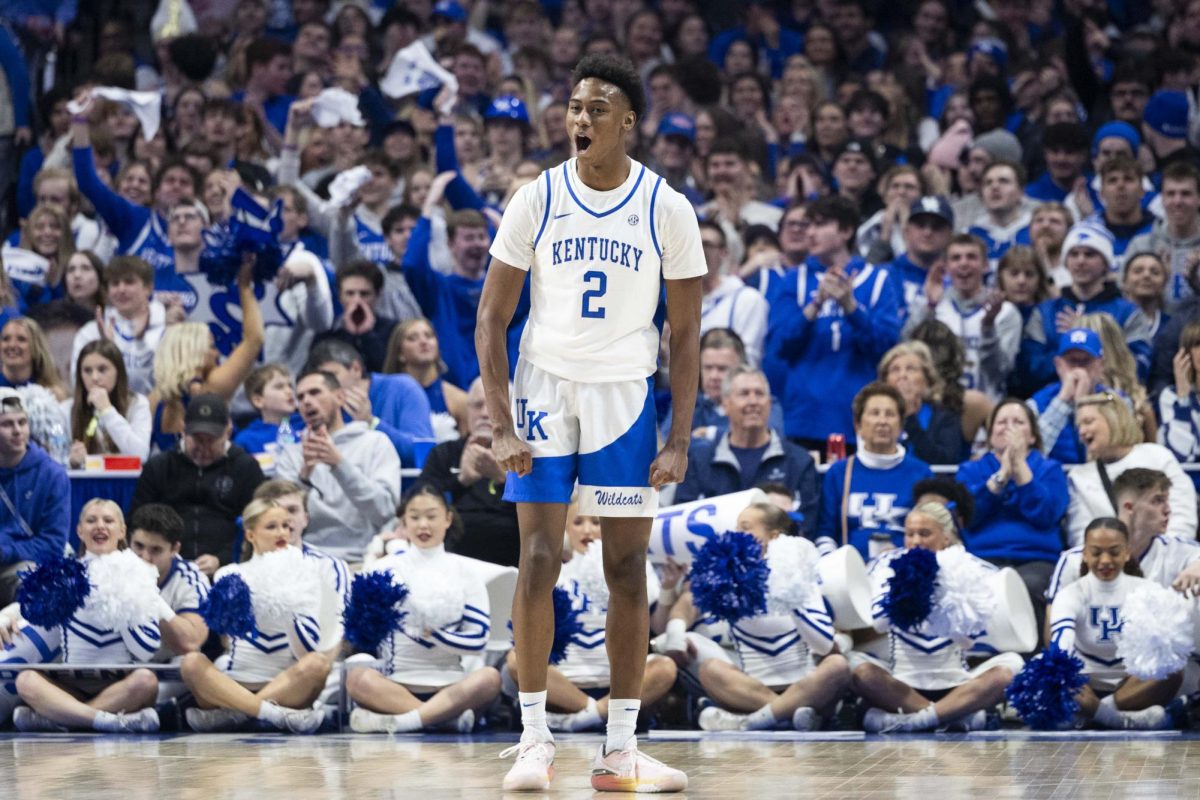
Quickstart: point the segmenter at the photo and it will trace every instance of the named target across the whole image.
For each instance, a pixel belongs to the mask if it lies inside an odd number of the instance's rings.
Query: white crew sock
[[[421,730],[424,726],[418,710],[413,710],[402,714],[393,715],[394,721],[394,731],[398,733],[406,733]]]
[[[746,730],[769,730],[777,726],[777,721],[769,704],[768,704],[748,715],[744,724]]]
[[[637,719],[641,704],[641,699],[620,699],[610,698],[605,749],[606,753],[618,751],[626,749],[634,738]]]
[[[665,633],[665,650],[669,652],[674,651],[686,652],[687,646],[687,641],[686,637],[687,629],[686,622],[682,619],[672,619],[667,622]]]
[[[285,724],[285,714],[283,709],[278,705],[271,701],[262,701],[256,718],[266,722],[275,727],[282,728]]]
[[[519,692],[518,697],[521,708],[521,716],[523,727],[522,739],[532,739],[548,742],[553,741],[553,737],[548,727],[546,712],[547,690],[537,692]]]
[[[589,697],[587,705],[584,709],[570,715],[569,722],[569,730],[573,732],[584,731],[600,727],[604,721],[599,714],[597,701],[593,698]]]
[[[1095,721],[1099,724],[1105,727],[1119,729],[1125,727],[1121,713],[1116,707],[1114,695],[1110,695],[1101,700],[1094,717]]]

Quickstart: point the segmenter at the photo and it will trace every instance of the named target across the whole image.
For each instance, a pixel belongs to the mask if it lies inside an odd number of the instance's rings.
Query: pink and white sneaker
[[[685,791],[689,782],[686,773],[670,767],[638,750],[635,739],[626,749],[605,754],[603,744],[593,762],[591,782],[593,790],[608,792],[657,793]]]
[[[499,758],[505,758],[516,753],[516,761],[505,776],[502,786],[504,791],[544,791],[550,789],[550,783],[554,776],[554,768],[555,744],[551,741],[524,740],[516,745],[501,752]]]

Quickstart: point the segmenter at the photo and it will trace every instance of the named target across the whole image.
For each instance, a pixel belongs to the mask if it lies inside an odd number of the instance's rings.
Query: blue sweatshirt
[[[96,173],[92,149],[86,147],[72,149],[74,173],[81,192],[91,203],[118,241],[119,254],[138,255],[156,269],[174,270],[173,248],[167,243],[167,221],[151,209],[130,202],[113,191],[100,180]]]
[[[1000,461],[991,451],[979,459],[963,463],[958,470],[957,479],[972,493],[975,508],[973,522],[963,539],[969,552],[987,560],[1038,561],[1056,562],[1064,545],[1059,523],[1066,511],[1068,503],[1067,479],[1059,462],[1044,457],[1034,449],[1028,455],[1026,461],[1033,474],[1033,479],[1024,486],[1019,486],[1010,478],[1001,495],[993,494],[986,486],[988,478],[1000,469]]]
[[[902,548],[904,537],[904,520],[911,507],[913,484],[933,475],[930,467],[907,451],[899,458],[861,453],[853,457],[849,497],[846,505],[847,537],[844,541],[842,527],[843,495],[848,459],[841,460],[833,464],[824,476],[815,539],[823,555],[847,543],[855,547],[866,561],[871,557],[869,544],[873,534],[889,539],[892,545]]]
[[[784,401],[786,435],[794,438],[823,439],[832,433],[842,433],[852,442],[855,436],[850,404],[857,391],[875,379],[878,360],[900,339],[899,301],[895,286],[886,270],[867,264],[858,256],[851,258],[845,273],[852,276],[857,307],[849,316],[835,300],[826,301],[813,322],[804,317],[803,308],[816,294],[824,267],[811,255],[803,264],[786,274],[778,299],[772,302],[765,352],[783,359],[786,369],[784,385],[771,387]]]
[[[248,453],[255,455],[266,452],[268,444],[275,445],[278,435],[279,425],[268,423],[259,418],[249,423],[235,434],[233,438],[233,443],[241,447]]]
[[[371,373],[368,394],[373,414],[408,440],[433,438],[430,404],[424,390],[417,381],[407,374],[393,374]]]
[[[21,524],[8,510],[6,504],[0,501],[0,566],[27,560],[40,563],[63,552],[67,542],[71,511],[70,484],[66,471],[36,444],[30,442],[25,457],[13,468],[0,468],[0,485],[33,534],[29,535]]]

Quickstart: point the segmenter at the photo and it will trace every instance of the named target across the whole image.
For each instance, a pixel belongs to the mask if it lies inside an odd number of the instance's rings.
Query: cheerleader
[[[181,665],[182,678],[195,697],[199,707],[187,709],[186,718],[191,729],[202,732],[233,729],[254,718],[280,730],[304,734],[314,733],[325,719],[323,709],[313,707],[326,683],[336,647],[322,652],[322,625],[315,616],[296,612],[288,626],[259,625],[258,635],[252,638],[229,637],[227,652],[214,663],[200,652],[186,654]],[[253,499],[242,513],[245,537],[253,552],[253,561],[269,553],[290,548],[291,524],[288,512],[273,502]],[[217,572],[215,584],[228,574],[249,574],[255,568],[248,564],[230,564]]]
[[[823,718],[830,716],[851,680],[847,659],[837,652],[832,621],[814,575],[802,607],[796,608],[790,614],[764,613],[732,623],[730,629],[738,660],[736,665],[720,659],[708,659],[700,666],[700,681],[708,697],[718,704],[702,709],[698,721],[702,730],[765,730],[787,725],[802,732],[819,729]],[[782,536],[795,536],[795,524],[785,512],[770,503],[753,503],[738,516],[737,530],[752,534],[767,550]],[[806,539],[794,537],[790,543],[801,546],[812,564],[819,558],[814,546]],[[819,664],[814,663],[814,656],[822,657]]]
[[[159,593],[176,615],[169,620],[160,620],[161,645],[153,660],[157,662],[167,662],[200,649],[208,638],[209,630],[200,614],[200,607],[209,592],[209,580],[195,565],[179,556],[184,525],[182,518],[168,505],[152,503],[141,506],[131,517],[130,549],[140,558],[157,569]]]
[[[566,531],[570,560],[563,565],[557,584],[570,594],[573,608],[579,611],[583,629],[572,637],[563,661],[547,670],[547,706],[557,711],[546,714],[550,730],[575,732],[602,729],[608,717],[610,670],[605,644],[607,620],[607,595],[594,596],[605,592],[602,559],[598,550],[589,551],[590,545],[601,541],[600,518],[579,513],[577,502],[573,502],[568,510]],[[677,671],[674,661],[662,655],[649,655],[646,662],[641,698],[643,709],[657,703],[674,685]],[[660,583],[652,568],[647,563],[647,587],[648,604],[652,609],[660,596]],[[506,657],[506,667],[514,689],[517,683],[517,661],[513,650]]]
[[[1002,653],[969,670],[966,666],[964,641],[925,635],[894,626],[883,611],[890,562],[905,551],[899,550],[885,553],[873,560],[869,570],[876,590],[872,610],[876,630],[888,633],[890,656],[885,665],[866,655],[853,671],[852,689],[867,703],[862,727],[869,732],[920,731],[944,727],[962,730],[978,730],[986,725],[986,710],[1001,702],[1008,684],[1025,663],[1018,654]],[[909,513],[905,521],[905,547],[941,551],[962,548],[953,519],[946,507],[937,503],[922,503]],[[963,556],[988,573],[996,568],[963,552]]]
[[[1100,517],[1085,528],[1080,578],[1057,593],[1050,610],[1051,643],[1081,659],[1089,682],[1076,694],[1081,716],[1107,728],[1157,730],[1169,727],[1169,716],[1164,707],[1175,697],[1184,679],[1181,671],[1159,680],[1143,680],[1128,674],[1117,652],[1117,644],[1129,622],[1125,619],[1122,607],[1126,599],[1151,582],[1142,577],[1129,547],[1129,533],[1125,524],[1115,517]]]
[[[370,657],[354,656],[347,663],[346,693],[359,706],[350,714],[350,727],[357,732],[411,732],[445,725],[464,733],[474,727],[475,712],[487,707],[500,695],[500,672],[481,663],[490,632],[489,602],[486,587],[470,565],[470,559],[445,552],[444,544],[455,515],[439,491],[423,485],[407,496],[399,511],[410,543],[408,550],[377,560],[370,570],[390,572],[409,587],[406,628],[392,632],[378,648],[379,667],[356,666]]]
[[[136,733],[158,731],[160,721],[154,707],[159,685],[154,672],[140,667],[116,682],[97,678],[53,677],[31,670],[23,670],[16,676],[16,691],[24,705],[13,710],[13,724],[20,731],[64,731],[74,729]],[[78,610],[56,632],[29,625],[23,635],[36,638],[56,649],[61,645],[62,663],[75,665],[144,663],[152,660],[161,645],[160,620],[172,620],[176,614],[164,602],[160,613],[115,629],[98,622],[97,612],[85,607]],[[85,550],[83,560],[86,564],[124,547],[126,530],[121,509],[110,500],[94,499],[82,508],[76,532]],[[102,591],[104,587],[93,582],[92,593]]]

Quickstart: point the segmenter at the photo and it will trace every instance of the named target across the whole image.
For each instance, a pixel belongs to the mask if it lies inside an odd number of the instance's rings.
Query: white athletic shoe
[[[282,729],[288,732],[307,735],[315,733],[320,727],[324,720],[325,714],[322,708],[293,709],[281,707],[284,713],[284,724]]]
[[[456,717],[442,724],[449,730],[462,734],[470,733],[473,729],[475,724],[475,715],[473,709],[466,709]]]
[[[804,732],[819,730],[822,722],[821,718],[813,708],[803,706],[796,709],[792,717],[792,726],[794,730]]]
[[[555,743],[532,740],[524,740],[514,746],[506,749],[500,753],[501,759],[516,754],[516,761],[505,776],[502,786],[504,791],[547,791],[554,774]]]
[[[67,732],[68,729],[35,712],[32,708],[22,705],[14,709],[12,718],[14,726],[17,730],[24,732]]]
[[[698,724],[701,730],[713,732],[720,731],[740,731],[745,729],[745,725],[748,715],[731,712],[716,706],[709,706],[701,710],[698,719]]]
[[[188,725],[194,732],[226,732],[235,730],[249,719],[247,715],[236,710],[223,708],[205,709],[193,707],[185,710],[185,717]]]
[[[659,761],[639,751],[634,739],[625,750],[606,753],[602,744],[593,762],[591,784],[594,791],[603,792],[662,793],[685,791],[689,783],[686,774]]]
[[[887,733],[899,731],[912,730],[907,724],[907,714],[897,713],[889,713],[877,708],[871,708],[866,711],[863,720],[863,731],[878,733]]]
[[[975,712],[959,718],[951,722],[944,726],[943,730],[950,732],[968,732],[972,731],[985,730],[987,726],[987,715],[985,711],[981,709]]]
[[[349,720],[350,729],[359,733],[382,733],[393,734],[396,729],[396,715],[377,713],[361,707],[352,710]]]
[[[1124,728],[1130,730],[1163,730],[1170,727],[1170,718],[1165,708],[1160,705],[1154,705],[1139,711],[1119,711],[1124,724]]]
[[[160,730],[160,722],[157,711],[153,708],[147,708],[131,713],[117,713],[117,728],[115,732],[124,733],[152,733]]]

